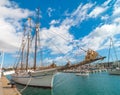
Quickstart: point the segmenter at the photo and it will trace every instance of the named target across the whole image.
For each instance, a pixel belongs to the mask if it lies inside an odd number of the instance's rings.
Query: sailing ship
[[[120,75],[120,61],[119,63],[118,59],[114,45],[112,38],[110,38],[110,42],[109,55],[110,57],[110,53],[111,47],[112,45],[115,55],[116,59],[115,62],[111,63],[113,64],[111,65],[109,70],[108,71],[109,74],[112,75]],[[108,59],[109,60],[109,56]],[[109,65],[109,61],[108,62]]]
[[[110,75],[120,75],[120,68],[118,67],[114,68],[116,69],[110,69],[109,72]]]
[[[112,75],[120,75],[120,67],[119,63],[120,65],[119,61],[115,61],[117,62],[113,62],[109,70],[108,71],[109,74]]]
[[[37,52],[38,46],[38,41],[40,40],[39,37],[39,10],[37,13],[37,19],[38,19],[36,24],[35,27],[34,39],[35,39],[33,43],[34,43],[34,63],[32,69],[28,68],[29,59],[31,42],[31,21],[30,17],[28,20],[29,24],[29,30],[26,34],[26,27],[24,30],[22,41],[21,47],[20,50],[20,55],[19,59],[20,58],[15,66],[15,74],[12,75],[12,80],[13,78],[14,82],[24,85],[33,86],[48,88],[52,88],[53,86],[54,75],[59,71],[60,72],[66,69],[72,68],[78,66],[91,63],[92,62],[106,58],[104,57],[99,56],[98,58],[98,53],[96,53],[96,52],[92,50],[88,50],[87,52],[87,56],[86,57],[84,61],[83,59],[83,61],[76,64],[72,64],[68,66],[69,65],[61,66],[57,67],[54,62],[49,66],[45,67],[41,67],[37,68],[36,63],[37,59],[37,55],[38,51]],[[24,54],[25,51],[26,57]],[[27,47],[25,50],[25,46]],[[23,61],[24,59],[25,61],[25,62]],[[33,51],[33,46],[32,49]],[[25,63],[27,64],[22,64]],[[41,49],[40,47],[39,49]],[[32,38],[33,40],[33,37]]]
[[[32,69],[32,71],[29,67],[28,69],[29,62],[30,48],[31,42],[31,38],[34,39],[30,36],[33,36],[33,34],[31,34],[31,18],[28,18],[29,28],[28,32],[26,34],[26,29],[24,29],[23,38],[22,37],[22,42],[20,50],[20,59],[18,61],[17,65],[15,67],[15,74],[12,75],[12,80],[14,80],[14,82],[25,85],[34,86],[40,87],[51,88],[52,86],[53,76],[56,72],[57,71],[55,67],[56,67],[54,63],[49,66],[45,67],[36,68],[37,54],[38,50],[37,52],[38,47],[39,35],[39,22],[36,22],[35,29],[34,40],[35,38],[34,43],[35,43],[34,46],[34,65]],[[39,20],[39,9],[37,12],[37,20]],[[25,63],[27,64],[23,64],[24,62],[23,60],[27,61]],[[25,55],[24,56],[24,51],[27,54]],[[27,47],[25,51],[25,46]],[[20,65],[22,67],[19,67],[19,63]]]

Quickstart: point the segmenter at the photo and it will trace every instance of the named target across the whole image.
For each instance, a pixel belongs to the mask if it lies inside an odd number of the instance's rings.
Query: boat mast
[[[27,43],[27,52],[26,65],[26,72],[28,69],[28,65],[29,53],[30,40],[31,25],[31,18],[28,18],[29,28],[27,36],[28,43],[27,41],[28,45]]]
[[[112,43],[112,39],[110,37],[110,44],[108,54],[108,67],[110,67],[110,63],[109,63],[111,50]]]
[[[23,70],[23,58],[24,60],[23,56],[24,58],[24,52],[25,42],[24,41],[26,40],[24,40],[26,28],[24,25],[24,31],[22,39],[22,46],[21,59],[21,70]]]
[[[37,51],[38,41],[39,29],[39,7],[37,10],[37,17],[36,21],[36,25],[35,29],[36,27],[35,32],[35,47],[34,60],[34,64],[33,69],[36,70],[36,65],[37,55]]]

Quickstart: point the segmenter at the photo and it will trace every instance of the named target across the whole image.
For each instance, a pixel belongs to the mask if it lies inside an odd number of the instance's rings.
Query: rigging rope
[[[115,54],[116,60],[118,61],[117,53],[112,39],[110,36],[110,45],[108,55],[108,68],[110,64],[109,63],[110,55],[111,51],[110,53],[111,49],[111,45],[113,48],[113,50]],[[113,58],[111,54],[112,59],[113,61]]]
[[[64,38],[59,35],[58,36],[66,41],[68,41],[68,40]],[[73,54],[75,55],[72,55],[72,57],[76,57],[78,55]],[[53,30],[52,32],[48,32],[51,33],[53,34]],[[66,53],[66,55],[64,57],[68,55]],[[58,37],[57,39],[59,40]],[[55,32],[54,31],[54,33],[55,33]],[[56,32],[56,34],[57,34],[57,33]],[[49,36],[49,38],[50,38],[50,37]],[[77,45],[76,46],[77,48]],[[62,54],[63,54],[63,53],[62,52]],[[68,59],[68,58],[67,57],[67,59]]]
[[[53,43],[55,42],[51,42],[51,44],[53,44],[56,49],[62,54],[64,55],[64,53]],[[50,38],[46,32],[47,36],[46,34],[47,38]],[[68,61],[70,60],[68,58],[64,58]]]

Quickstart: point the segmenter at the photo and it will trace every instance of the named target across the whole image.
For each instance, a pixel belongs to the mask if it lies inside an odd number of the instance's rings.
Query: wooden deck
[[[7,78],[3,76],[3,77],[0,78],[0,95],[21,95],[15,87],[11,87],[11,85],[8,85],[9,82]]]

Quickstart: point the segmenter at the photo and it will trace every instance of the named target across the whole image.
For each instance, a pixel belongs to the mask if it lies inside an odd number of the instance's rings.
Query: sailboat
[[[30,31],[26,32],[26,27],[24,30],[23,35],[22,42],[20,50],[20,56],[18,62],[15,66],[15,74],[12,75],[12,80],[17,83],[24,85],[40,87],[47,88],[52,88],[53,86],[54,75],[59,71],[61,71],[61,72],[66,69],[73,68],[77,66],[78,66],[91,63],[92,62],[106,58],[104,57],[98,57],[98,53],[97,55],[95,51],[95,56],[93,56],[93,51],[87,51],[87,55],[84,61],[81,62],[77,64],[72,64],[68,66],[61,66],[57,67],[54,62],[49,66],[45,67],[41,67],[37,68],[36,63],[37,59],[37,55],[38,51],[37,52],[38,46],[37,48],[38,44],[39,39],[40,41],[39,36],[39,10],[37,13],[37,21],[35,26],[35,30],[34,37],[31,36],[31,21],[30,17],[28,20],[29,24],[29,30]],[[31,41],[34,38],[34,62],[33,67],[29,68],[28,66],[29,60],[30,59],[29,56],[31,53],[30,51]],[[25,53],[27,55],[24,55],[24,51]],[[32,49],[33,51],[33,46]],[[92,56],[94,57],[91,57]]]
[[[114,64],[111,65],[111,67],[108,71],[109,74],[112,75],[120,75],[120,64],[119,66],[120,62],[118,60],[115,48],[114,49],[114,45],[111,37],[110,40],[110,45],[109,54],[110,56],[110,50],[112,45],[113,47],[116,58],[116,61],[112,63]],[[109,61],[109,58],[108,59]]]
[[[114,68],[113,70],[113,68],[109,70],[109,74],[112,75],[120,75],[120,68],[118,67]]]
[[[35,26],[34,43],[35,43],[34,46],[34,65],[32,69],[32,70],[28,68],[29,59],[30,51],[31,40],[31,36],[34,36],[32,35],[31,34],[31,18],[28,18],[29,28],[29,30],[26,34],[26,29],[24,29],[23,38],[22,37],[22,42],[20,50],[20,57],[19,61],[16,66],[15,69],[15,74],[12,75],[12,80],[17,83],[25,85],[34,86],[40,87],[51,88],[53,83],[53,81],[52,83],[54,77],[53,77],[54,75],[57,71],[58,70],[54,67],[56,67],[54,63],[47,67],[40,67],[38,70],[36,67],[37,56],[38,42],[36,42],[40,39],[38,38],[39,32],[39,22],[37,22]],[[37,16],[38,18],[36,19],[39,19],[39,11],[37,12]],[[18,67],[19,63],[21,66],[22,67]],[[24,51],[27,54],[25,55],[24,56]],[[24,60],[26,61],[25,64],[26,63],[25,65],[23,59]],[[25,46],[27,47],[25,51]]]

